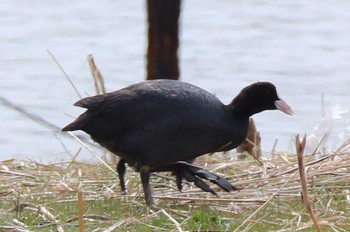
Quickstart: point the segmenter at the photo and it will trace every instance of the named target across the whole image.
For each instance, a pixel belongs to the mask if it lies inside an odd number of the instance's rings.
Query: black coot
[[[272,110],[277,109],[290,115],[293,113],[291,109],[283,100],[278,97],[275,86],[267,82],[258,82],[246,87],[234,98],[230,104],[225,105],[212,94],[191,84],[179,81],[169,80],[153,80],[142,82],[110,93],[84,98],[73,105],[88,109],[73,122],[62,129],[64,131],[82,130],[91,135],[92,139],[121,158],[117,166],[121,186],[123,191],[125,190],[124,178],[125,170],[125,162],[140,172],[147,205],[153,203],[149,183],[150,173],[158,171],[173,171],[177,178],[177,185],[180,191],[182,178],[192,182],[201,189],[216,194],[201,178],[209,180],[227,191],[236,189],[223,178],[190,164],[195,158],[204,154],[219,151],[226,151],[234,148],[241,144],[246,138],[250,116],[265,110]]]

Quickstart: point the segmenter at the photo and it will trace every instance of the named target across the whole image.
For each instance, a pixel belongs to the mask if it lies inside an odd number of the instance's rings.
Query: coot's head
[[[293,112],[290,106],[277,95],[276,87],[272,83],[266,82],[258,82],[248,86],[241,90],[241,91],[233,100],[228,107],[236,114],[240,116],[249,117],[255,114],[265,110],[274,110],[276,109],[292,116]]]

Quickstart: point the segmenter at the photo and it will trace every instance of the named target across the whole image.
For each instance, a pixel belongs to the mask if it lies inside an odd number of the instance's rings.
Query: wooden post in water
[[[179,79],[179,74],[178,57],[177,53],[179,44],[178,31],[179,33],[179,21],[181,0],[147,0],[148,26],[148,38],[147,61],[147,80],[156,79]]]

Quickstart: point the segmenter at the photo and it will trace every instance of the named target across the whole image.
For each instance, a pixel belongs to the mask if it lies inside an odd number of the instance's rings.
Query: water
[[[226,1],[192,0],[183,2],[181,16],[181,46],[179,55],[181,60],[181,80],[193,83],[217,95],[226,104],[245,86],[256,81],[271,81],[277,86],[280,96],[292,106],[295,112],[293,118],[278,112],[265,112],[254,117],[263,139],[262,150],[269,151],[278,137],[277,150],[292,151],[292,137],[297,133],[311,133],[322,117],[322,112],[338,104],[349,110],[350,95],[349,91],[350,55],[350,2],[342,0],[321,2],[316,0],[300,1]],[[25,1],[14,0],[1,2],[0,15],[1,34],[0,39],[0,95],[31,112],[40,116],[61,128],[73,119],[67,115],[76,116],[83,111],[71,105],[79,98],[48,54],[47,49],[51,51],[73,81],[83,96],[94,95],[93,83],[86,59],[87,54],[93,53],[96,62],[106,80],[106,86],[109,91],[143,80],[145,75],[146,28],[145,1],[105,1],[101,4],[94,1]],[[69,159],[66,149],[74,154],[80,146],[76,141],[55,133],[1,104],[1,130],[0,135],[1,159],[17,158],[22,159],[28,158],[44,161],[52,161]],[[335,129],[330,143],[331,147],[339,143],[337,136],[343,128],[349,125],[349,113],[345,113],[342,118],[335,121]],[[95,160],[92,156],[85,151],[79,156],[86,160]]]

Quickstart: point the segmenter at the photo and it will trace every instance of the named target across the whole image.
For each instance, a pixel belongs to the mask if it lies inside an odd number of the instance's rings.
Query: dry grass
[[[88,231],[128,231],[132,230],[153,231],[171,230],[178,231],[224,230],[231,231],[313,231],[314,224],[303,204],[301,197],[301,186],[298,171],[297,155],[275,152],[270,160],[261,160],[263,165],[251,158],[239,161],[233,153],[220,153],[199,158],[197,164],[226,177],[232,183],[242,190],[230,193],[222,192],[215,186],[211,186],[219,192],[220,199],[205,193],[186,183],[182,193],[177,191],[174,178],[163,173],[153,175],[152,182],[155,206],[150,209],[144,206],[143,193],[138,174],[129,169],[127,177],[128,181],[128,194],[120,193],[116,174],[101,164],[92,164],[73,162],[65,162],[53,164],[43,164],[32,161],[8,160],[0,162],[0,231],[31,231],[40,230],[77,231],[79,227]],[[347,231],[350,224],[350,153],[340,151],[330,154],[316,154],[303,157],[309,197],[316,219],[322,230]],[[78,202],[78,195],[81,191],[81,198]]]

